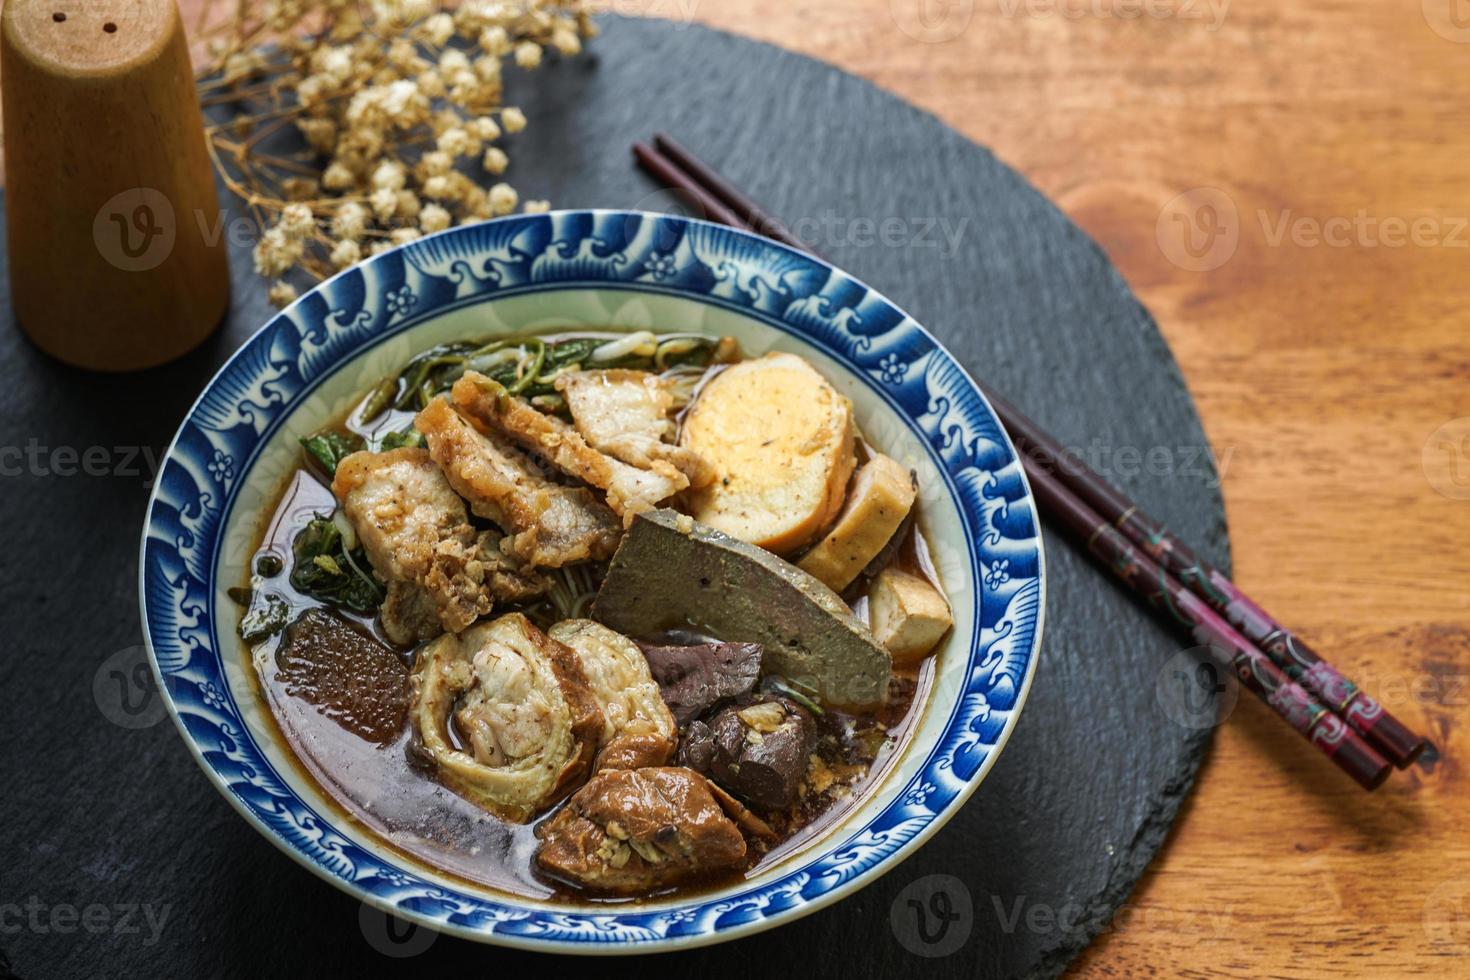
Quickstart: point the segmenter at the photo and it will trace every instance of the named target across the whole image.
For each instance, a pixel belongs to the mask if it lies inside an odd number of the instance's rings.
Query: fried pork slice
[[[536,833],[542,842],[535,859],[543,871],[591,890],[614,893],[643,892],[741,866],[748,851],[739,829],[721,808],[703,777],[684,768],[644,768],[635,770],[604,770],[596,774],[554,817],[537,827]]]
[[[501,551],[499,533],[478,531],[469,523],[464,504],[424,449],[403,448],[383,453],[357,452],[340,461],[332,488],[357,533],[372,566],[389,588],[380,612],[385,632],[395,643],[410,644],[432,638],[443,631],[458,632],[491,610],[495,600],[520,601],[546,592],[552,583],[545,576],[530,572]]]
[[[603,717],[574,652],[545,635],[522,614],[512,613],[457,634],[444,635],[419,653],[410,681],[411,757],[428,768],[441,783],[474,804],[507,821],[524,823],[554,802],[589,769],[603,728]],[[450,737],[451,716],[460,739]]]
[[[667,461],[655,461],[648,470],[635,467],[593,449],[571,424],[539,411],[520,398],[509,395],[498,382],[470,370],[454,384],[451,394],[455,407],[478,425],[501,434],[541,457],[561,471],[606,492],[608,506],[624,518],[649,509],[689,486],[688,478]]]
[[[715,468],[695,450],[671,444],[676,428],[670,414],[674,399],[663,379],[649,372],[624,369],[569,372],[558,377],[554,387],[564,395],[577,430],[593,448],[637,467],[649,468],[659,461],[668,462],[687,478],[691,487],[698,488],[708,485],[715,477]]]
[[[565,620],[552,626],[548,635],[574,650],[605,718],[601,746],[594,768],[632,769],[666,764],[677,746],[677,727],[638,645],[623,635],[588,619]]]
[[[476,429],[442,397],[435,398],[416,418],[416,429],[425,436],[432,459],[439,464],[452,488],[469,501],[473,513],[493,521],[509,533],[504,546],[508,553],[531,567],[557,567],[581,561],[606,559],[616,550],[621,530],[615,515],[587,489],[568,487],[550,482],[523,452]]]

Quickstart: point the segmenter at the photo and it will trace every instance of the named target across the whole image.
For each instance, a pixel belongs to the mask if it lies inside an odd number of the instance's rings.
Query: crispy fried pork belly
[[[660,460],[643,470],[594,449],[570,424],[539,411],[520,398],[512,396],[494,380],[470,370],[454,384],[451,393],[455,408],[481,427],[500,434],[541,457],[561,471],[605,492],[609,506],[622,517],[648,510],[689,486],[689,479],[669,462]]]
[[[721,808],[703,777],[684,768],[645,768],[634,770],[604,770],[593,777],[554,817],[535,830],[542,843],[535,858],[540,867],[550,874],[592,890],[614,893],[642,892],[740,866],[746,858],[746,842],[737,827]]]
[[[665,764],[672,756],[677,744],[677,728],[639,647],[631,640],[591,620],[579,619],[556,623],[548,634],[575,651],[604,716],[604,730],[595,768],[631,769]]]
[[[549,590],[550,579],[526,570],[501,551],[499,533],[478,531],[469,523],[465,506],[426,451],[412,447],[383,453],[357,452],[340,461],[332,488],[357,533],[372,566],[388,585],[388,595],[380,611],[385,632],[395,643],[408,644],[432,638],[442,631],[457,632],[491,610],[495,600],[521,601]]]
[[[552,803],[589,769],[603,728],[603,718],[574,652],[546,636],[521,614],[509,614],[461,633],[443,636],[420,652],[410,682],[411,756],[431,769],[441,783],[481,808],[508,821],[524,823]],[[451,737],[449,728],[452,718],[463,749]]]
[[[569,372],[558,377],[554,387],[564,395],[577,430],[593,448],[637,467],[649,468],[659,461],[668,462],[681,472],[695,488],[706,486],[715,478],[715,468],[695,450],[671,444],[676,428],[670,414],[674,399],[663,379],[649,372],[624,369],[605,370]]]
[[[455,491],[468,500],[475,514],[495,522],[510,534],[504,548],[522,562],[534,567],[557,567],[580,561],[606,559],[614,552],[621,532],[614,514],[587,489],[562,486],[551,482],[522,451],[478,430],[441,397],[435,399],[416,417],[416,427],[425,437],[431,455]]]

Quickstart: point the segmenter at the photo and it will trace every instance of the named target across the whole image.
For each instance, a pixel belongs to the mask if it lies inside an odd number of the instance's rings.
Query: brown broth
[[[478,886],[531,898],[602,904],[639,900],[591,896],[540,876],[534,867],[535,824],[513,825],[492,816],[450,791],[412,764],[407,749],[411,733],[406,718],[396,736],[376,728],[365,732],[303,687],[300,671],[282,670],[278,657],[284,634],[280,632],[257,644],[250,656],[259,694],[301,769],[347,819],[367,830],[405,858]],[[830,711],[820,725],[824,731],[877,723],[888,735],[862,775],[792,818],[801,824],[768,850],[752,847],[752,865],[745,870],[672,890],[692,894],[746,877],[809,846],[845,817],[889,772],[912,733],[933,684],[933,658],[927,658],[915,672],[896,673],[895,696],[877,716],[858,717]],[[306,468],[290,475],[254,556],[274,555],[284,567],[277,575],[256,583],[287,600],[293,624],[306,611],[323,605],[291,588],[292,540],[316,514],[330,514],[337,506],[330,490]],[[337,610],[337,614],[397,653],[406,670],[412,667],[414,653],[392,647],[374,619]],[[363,434],[400,428],[411,421],[411,413],[394,413],[370,427],[362,426],[353,413],[341,422],[344,428]],[[915,530],[905,548],[904,564],[914,563],[924,538]],[[556,812],[555,806],[536,821]]]

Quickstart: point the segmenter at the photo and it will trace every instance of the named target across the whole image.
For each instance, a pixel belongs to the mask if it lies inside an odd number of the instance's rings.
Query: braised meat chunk
[[[494,522],[508,533],[505,550],[532,567],[559,567],[579,561],[606,559],[615,551],[621,531],[615,515],[586,488],[564,486],[551,482],[524,453],[500,439],[476,429],[442,397],[433,399],[417,417],[416,427],[424,436],[433,460],[438,463],[452,488],[469,501],[472,512]]]
[[[719,703],[750,693],[759,679],[763,651],[759,644],[712,642],[687,646],[639,644],[653,677],[661,687],[663,697],[681,728]]]
[[[786,698],[769,697],[741,706],[725,707],[709,720],[692,722],[680,749],[679,762],[706,775],[738,797],[760,808],[784,809],[797,800],[817,738],[814,720],[808,711]]]
[[[634,770],[604,770],[593,777],[553,818],[535,830],[542,843],[535,860],[543,871],[585,888],[610,893],[644,892],[741,866],[748,851],[739,829],[718,804],[702,776],[684,768],[645,768]]]
[[[361,541],[370,563],[389,588],[381,613],[384,630],[395,643],[407,644],[430,639],[444,631],[457,632],[491,610],[496,600],[522,601],[548,591],[550,579],[525,569],[501,550],[499,533],[479,531],[469,523],[465,506],[426,451],[410,447],[382,453],[356,452],[339,462],[332,489]]]
[[[561,796],[590,767],[603,727],[603,717],[574,653],[542,632],[518,612],[438,640],[421,651],[411,678],[411,757],[428,768],[450,789],[491,813],[511,822],[525,822]],[[450,735],[451,715],[459,740]]]
[[[602,740],[595,767],[631,769],[665,764],[672,757],[678,740],[674,718],[666,707],[643,654],[633,641],[588,619],[565,620],[550,627],[549,636],[574,650],[605,719]]]
[[[624,369],[569,372],[558,377],[554,386],[565,398],[576,428],[592,447],[634,466],[649,468],[659,461],[669,462],[688,479],[689,485],[697,488],[707,485],[715,476],[714,467],[694,450],[672,444],[676,426],[670,415],[674,399],[663,379],[649,372]]]

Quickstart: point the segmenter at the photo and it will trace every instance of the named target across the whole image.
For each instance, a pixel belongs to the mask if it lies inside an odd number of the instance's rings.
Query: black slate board
[[[124,696],[140,644],[135,560],[151,466],[212,370],[271,313],[244,249],[234,255],[235,301],[227,325],[198,351],[166,368],[123,377],[87,374],[46,359],[9,326],[0,328],[0,500],[9,540],[0,552],[0,679],[7,735],[0,743],[0,947],[17,977],[361,975],[429,944],[404,966],[417,970],[486,969],[502,975],[591,967],[421,933],[396,946],[384,921],[295,865],[237,817],[201,774],[145,689]],[[588,56],[509,83],[533,124],[512,142],[513,179],[525,197],[550,197],[556,205],[668,209],[672,202],[631,166],[628,144],[667,128],[788,220],[834,261],[885,292],[933,330],[966,363],[1070,445],[1094,450],[1110,476],[1218,565],[1228,567],[1228,544],[1214,470],[1186,388],[1155,325],[1096,246],[1013,171],[936,120],[851,75],[771,47],[693,26],[610,18]],[[833,908],[738,944],[643,960],[638,969],[704,977],[749,976],[757,963],[791,976],[1015,976],[1056,974],[1112,916],[1154,854],[1190,787],[1210,729],[1172,722],[1155,698],[1159,671],[1186,643],[1150,621],[1065,541],[1047,534],[1049,593],[1041,671],[1015,736],[977,797],[922,850],[883,879]],[[863,221],[873,222],[874,242],[862,243]]]

